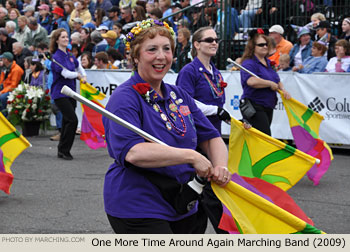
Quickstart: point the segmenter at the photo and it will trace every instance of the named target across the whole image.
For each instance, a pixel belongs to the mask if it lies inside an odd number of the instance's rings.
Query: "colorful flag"
[[[252,178],[256,177],[275,185],[285,191],[295,185],[315,163],[316,159],[292,147],[253,128],[248,129],[244,129],[243,124],[239,121],[232,118],[231,123],[231,130],[229,144],[229,153],[228,168],[232,173],[236,172],[241,176]]]
[[[312,226],[312,221],[306,215],[297,205],[289,195],[281,189],[267,182],[257,178],[246,178],[244,179],[235,173],[232,177],[230,182],[223,188],[212,182],[212,187],[216,195],[224,206],[224,211],[219,228],[226,230],[231,233],[236,233],[235,230],[239,230],[239,233],[248,234],[285,234],[296,233],[319,234],[324,232]]]
[[[320,163],[316,164],[309,170],[307,174],[309,179],[313,181],[314,185],[318,185],[321,178],[327,171],[333,158],[332,152],[329,146],[323,140],[319,138],[319,128],[322,121],[324,119],[323,116],[314,111],[307,107],[303,104],[292,98],[288,100],[285,99],[283,94],[284,93],[280,92],[283,103],[286,110],[294,141],[298,149],[320,160]]]
[[[104,128],[102,122],[102,115],[84,104],[80,104],[82,105],[82,119],[81,132],[80,139],[84,141],[89,147],[93,149],[102,148],[106,147],[105,137],[105,133]],[[80,82],[80,94],[87,99],[103,108],[105,107],[97,100],[103,100],[105,97],[105,95],[89,84],[87,83]]]
[[[11,165],[20,153],[31,145],[13,126],[3,115],[0,111],[0,190],[3,190],[5,193],[10,194],[10,188],[12,184],[13,180],[13,175],[10,169]]]

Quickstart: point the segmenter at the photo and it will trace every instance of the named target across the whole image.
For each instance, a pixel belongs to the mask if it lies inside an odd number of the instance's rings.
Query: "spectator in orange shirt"
[[[293,46],[294,45],[283,37],[284,30],[282,26],[278,25],[273,25],[269,30],[269,37],[273,38],[276,43],[276,52],[275,54],[270,57],[272,57],[276,60],[274,61],[279,61],[279,56],[283,54],[289,54],[289,53]]]
[[[9,94],[13,89],[17,87],[19,83],[24,72],[22,68],[18,65],[16,63],[13,59],[14,59],[13,54],[9,52],[4,52],[0,57],[3,62],[4,67],[6,70],[1,72],[0,79],[0,111],[1,111],[6,108],[7,100],[7,98]]]

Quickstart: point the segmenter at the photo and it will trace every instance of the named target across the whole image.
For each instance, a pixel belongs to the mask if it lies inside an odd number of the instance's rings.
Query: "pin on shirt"
[[[172,91],[171,90],[170,95],[172,99],[176,100],[177,97],[174,91]]]

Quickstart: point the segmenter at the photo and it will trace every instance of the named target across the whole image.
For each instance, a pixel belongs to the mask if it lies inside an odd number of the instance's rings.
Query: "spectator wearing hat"
[[[51,25],[52,21],[50,15],[49,16],[50,8],[47,4],[43,4],[38,7],[39,11],[38,24],[39,24],[44,28],[47,30],[48,34],[50,33]]]
[[[113,23],[119,21],[120,10],[119,7],[115,6],[114,6],[108,10],[108,20],[102,23],[107,26],[109,30],[112,30],[113,28]]]
[[[316,33],[315,40],[325,42],[328,48],[326,56],[329,61],[331,58],[336,56],[335,49],[335,44],[337,41],[337,39],[331,34],[331,30],[330,25],[328,21],[322,21],[314,28],[316,29]]]
[[[70,16],[69,23],[70,27],[75,29],[74,27],[74,23],[77,17],[78,18],[79,18],[84,21],[83,22],[82,25],[83,25],[92,21],[92,17],[89,10],[88,11],[87,6],[84,0],[80,0],[75,2],[75,8],[72,12]],[[77,29],[76,31],[78,31]]]
[[[64,17],[64,11],[63,9],[59,7],[55,7],[52,12],[53,16],[53,17],[50,30],[50,35],[51,33],[51,32],[59,28],[64,28],[67,32],[69,37],[70,35],[70,28],[67,22],[63,17]]]
[[[28,17],[26,18],[33,17],[35,14],[35,8],[33,6],[29,5],[28,5],[23,9],[24,16]]]
[[[294,66],[291,71],[296,71],[300,73],[304,73],[309,74],[315,72],[324,72],[328,63],[327,59],[324,55],[327,50],[327,48],[324,42],[320,41],[318,42],[316,41],[312,43],[311,55],[303,61],[303,64],[298,66],[298,67]]]
[[[107,13],[109,9],[113,6],[110,0],[97,0],[96,3],[95,10],[99,8],[103,9],[106,13]]]
[[[8,36],[8,33],[6,29],[4,28],[0,28],[0,53],[2,54],[6,52],[12,52],[13,48],[13,43],[16,42],[17,42],[17,40]]]
[[[302,65],[303,61],[311,55],[312,41],[311,42],[310,30],[304,27],[299,30],[298,35],[298,42],[294,45],[289,54],[290,58],[290,67]]]
[[[283,38],[284,31],[283,27],[280,25],[273,25],[269,30],[269,37],[271,37],[275,40],[276,44],[276,50],[281,54],[289,54],[290,51],[294,45],[289,41]]]
[[[24,59],[29,56],[33,56],[32,52],[27,48],[20,42],[17,42],[13,43],[13,51],[14,59],[19,66],[24,70],[25,70],[24,63]]]
[[[5,71],[2,71],[0,77],[0,111],[1,111],[6,108],[7,100],[7,98],[9,94],[13,89],[17,87],[19,83],[24,72],[22,68],[18,65],[16,63],[14,60],[13,54],[10,52],[4,52],[0,57],[1,59],[2,57],[3,64],[5,68]]]
[[[119,68],[115,66],[109,62],[108,56],[106,52],[97,52],[94,58],[94,65],[97,67],[94,69],[117,69]]]
[[[120,38],[119,40],[117,33],[115,31],[111,30],[109,30],[109,31],[103,34],[101,34],[103,38],[107,41],[108,45],[106,48],[106,52],[109,48],[113,48],[115,49],[122,55],[124,55],[124,52],[125,46],[123,42]]]
[[[79,18],[75,18],[71,21],[73,21],[72,33],[74,32],[78,32],[80,33],[84,24],[84,23],[83,19]]]
[[[109,29],[108,28],[108,27],[102,24],[101,26],[100,24],[100,26],[96,28],[96,31],[100,32],[102,34],[106,33]]]
[[[28,21],[28,18],[24,16],[20,16],[18,19],[18,31],[15,31],[14,35],[11,37],[17,40],[19,42],[23,44],[26,37],[30,32],[30,30],[27,25]]]
[[[38,44],[43,42],[48,43],[48,35],[47,30],[37,23],[37,19],[34,17],[30,17],[29,20],[28,26],[31,31],[28,34],[24,42],[24,46],[29,47],[30,51],[34,51]]]
[[[169,17],[168,19],[171,24],[171,25],[173,28],[175,33],[177,34],[178,28],[179,30],[177,23],[178,25],[178,21],[182,19],[188,21],[186,22],[190,22],[189,18],[183,15],[183,12],[179,12],[179,11],[183,10],[182,9],[182,7],[180,3],[178,3],[176,2],[171,5],[172,13],[172,14],[178,12],[179,13],[174,16]]]
[[[96,30],[91,33],[91,41],[94,45],[92,52],[92,56],[93,58],[96,54],[97,53],[103,51],[103,52],[106,51],[106,48],[108,45],[107,41],[103,39],[103,38],[100,32]]]

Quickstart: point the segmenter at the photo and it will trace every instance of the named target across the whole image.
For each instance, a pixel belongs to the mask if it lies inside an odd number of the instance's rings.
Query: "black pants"
[[[116,234],[190,234],[195,233],[195,229],[198,217],[196,213],[181,220],[175,221],[168,221],[160,219],[150,218],[119,218],[111,216],[107,214],[108,219],[113,229]]]
[[[251,118],[246,118],[243,114],[243,118],[247,120],[253,127],[265,133],[266,134],[271,136],[271,131],[270,126],[272,121],[273,113],[273,109],[264,107],[260,105],[256,104],[252,101],[252,105],[253,105],[256,111],[256,114]]]
[[[75,115],[76,101],[72,98],[60,98],[54,100],[56,105],[61,112],[63,116],[62,120],[62,124],[60,140],[58,146],[58,151],[65,154],[70,154],[70,151],[72,147],[75,137],[78,121],[76,114]]]

